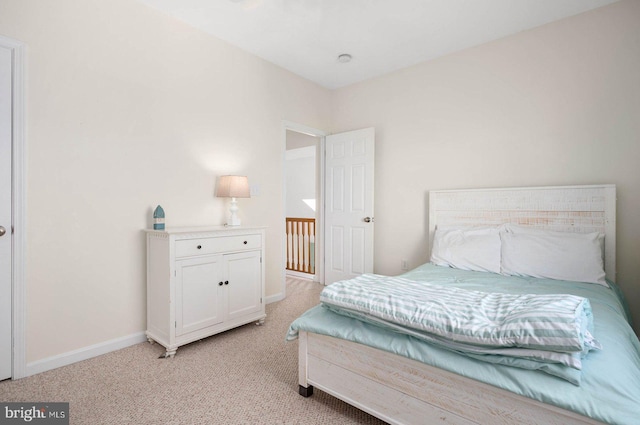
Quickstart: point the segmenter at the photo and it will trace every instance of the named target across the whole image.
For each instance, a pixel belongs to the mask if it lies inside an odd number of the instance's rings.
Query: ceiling
[[[146,4],[329,89],[342,87],[493,40],[612,3],[618,0],[138,0]],[[353,57],[349,63],[342,63],[336,58],[345,52]]]

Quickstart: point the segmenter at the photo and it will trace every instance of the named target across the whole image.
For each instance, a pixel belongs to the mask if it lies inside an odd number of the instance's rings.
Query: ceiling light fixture
[[[338,59],[338,62],[343,63],[347,63],[351,61],[352,57],[350,54],[340,54],[337,59]]]

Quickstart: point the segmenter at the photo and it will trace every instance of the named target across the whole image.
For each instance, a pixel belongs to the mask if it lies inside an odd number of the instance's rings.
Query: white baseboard
[[[287,276],[308,280],[317,281],[316,279],[316,275],[307,273],[299,272],[291,270],[286,270],[286,276]]]
[[[71,364],[134,345],[143,342],[147,340],[146,336],[144,332],[134,334],[118,338],[75,350],[26,364],[26,376],[29,376]]]
[[[266,304],[268,304],[279,301],[285,299],[285,294],[281,292],[281,293],[276,294],[268,296],[265,298]]]

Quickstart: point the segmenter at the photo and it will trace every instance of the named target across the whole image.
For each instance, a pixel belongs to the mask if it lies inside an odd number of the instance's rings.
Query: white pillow
[[[562,280],[595,283],[606,286],[602,247],[602,234],[596,232],[587,234],[558,232],[529,228],[507,224],[501,234],[502,247],[501,252],[501,274],[524,276]]]
[[[501,268],[500,261],[501,246],[500,235],[500,227],[470,227],[462,228],[446,227],[436,229],[432,249],[431,260],[433,264],[467,270],[500,273]]]

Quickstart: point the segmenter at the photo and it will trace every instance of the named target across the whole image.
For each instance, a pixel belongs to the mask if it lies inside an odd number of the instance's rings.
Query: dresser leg
[[[265,318],[260,318],[262,319],[259,319],[256,323],[257,326],[263,325],[265,322]]]
[[[173,358],[175,355],[177,351],[177,347],[176,349],[172,349],[174,350],[167,349],[165,353],[158,358]]]

